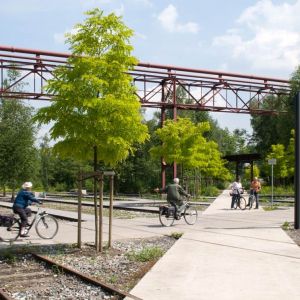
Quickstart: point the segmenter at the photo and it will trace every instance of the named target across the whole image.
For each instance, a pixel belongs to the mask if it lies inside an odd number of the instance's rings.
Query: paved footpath
[[[208,300],[236,300],[265,300],[300,299],[300,248],[287,235],[280,227],[286,221],[293,221],[293,209],[276,210],[269,212],[262,210],[229,210],[230,202],[229,191],[225,191],[215,201],[201,216],[198,224],[185,232],[183,236],[136,286],[131,293],[145,300],[166,300],[170,299],[185,300],[198,300],[203,299]],[[181,230],[177,226],[173,230]]]
[[[183,220],[175,221],[174,226],[167,228],[160,226],[157,216],[146,218],[122,219],[113,219],[113,240],[125,239],[134,237],[139,238],[169,234],[173,232],[183,232],[184,234],[144,277],[130,293],[146,300],[202,300],[234,299],[255,300],[300,299],[300,249],[280,227],[286,221],[293,221],[293,208],[288,208],[271,211],[257,210],[229,210],[230,202],[229,191],[224,191],[204,213],[200,215],[198,223],[192,226],[186,225]],[[73,222],[60,220],[60,230],[54,240],[48,241],[42,240],[32,233],[30,238],[17,240],[16,244],[31,244],[35,245],[65,243],[76,243],[77,223]],[[93,216],[84,214],[82,237],[84,242],[94,242]],[[104,240],[108,239],[108,222],[105,217],[104,224]],[[76,213],[48,210],[47,211],[76,217]],[[0,243],[0,248],[9,246],[4,243]]]

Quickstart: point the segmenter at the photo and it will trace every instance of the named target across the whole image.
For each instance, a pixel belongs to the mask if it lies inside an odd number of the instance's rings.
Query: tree
[[[271,145],[271,152],[267,155],[266,160],[275,158],[276,160],[276,164],[274,167],[274,176],[278,179],[283,179],[287,177],[288,176],[288,172],[287,159],[284,145],[281,144]]]
[[[152,147],[150,150],[151,154],[156,158],[163,157],[167,163],[171,163],[175,162],[182,165],[188,169],[198,169],[204,172],[207,176],[223,178],[228,177],[228,172],[224,165],[224,163],[221,159],[217,144],[212,141],[207,141],[204,136],[204,133],[210,129],[208,122],[199,123],[198,125],[193,124],[191,120],[187,118],[178,118],[178,121],[168,120],[166,121],[164,127],[156,130],[156,133],[162,144]]]
[[[32,108],[24,106],[19,100],[2,100],[0,103],[0,180],[3,185],[6,185],[13,190],[13,198],[15,189],[25,181],[34,180],[35,178],[37,167],[37,153],[34,146],[36,129],[32,121]]]
[[[112,14],[105,17],[100,9],[95,9],[86,13],[88,17],[83,24],[78,24],[75,28],[77,33],[68,35],[67,41],[70,45],[73,55],[69,58],[66,66],[60,67],[54,71],[54,78],[48,81],[47,90],[55,95],[54,100],[51,106],[40,109],[35,118],[41,123],[55,122],[49,133],[55,141],[54,151],[66,157],[74,157],[80,159],[91,159],[94,149],[98,149],[98,158],[106,165],[114,166],[135,150],[137,144],[142,143],[148,138],[147,128],[142,122],[142,117],[139,110],[140,104],[135,94],[135,89],[131,84],[132,79],[126,72],[136,64],[136,59],[131,56],[132,47],[128,41],[133,31],[126,27],[119,17]]]
[[[13,199],[15,190],[22,182],[35,179],[37,167],[37,153],[34,146],[36,129],[32,120],[33,109],[22,104],[22,102],[17,100],[11,100],[1,99],[0,102],[0,182],[4,187],[6,185],[13,190],[12,197]],[[12,69],[7,71],[7,78],[3,83],[4,87],[9,88],[9,91],[19,91],[23,88],[23,84],[18,83],[11,86],[11,82],[16,82],[20,75],[18,71]]]

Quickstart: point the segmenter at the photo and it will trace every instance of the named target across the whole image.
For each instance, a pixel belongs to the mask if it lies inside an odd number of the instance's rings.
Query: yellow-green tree
[[[203,134],[208,131],[209,131],[210,127],[208,122],[204,122],[195,124],[188,118],[178,118],[178,121],[171,120],[167,120],[162,128],[156,130],[156,134],[161,143],[160,145],[152,147],[150,150],[151,154],[156,158],[163,157],[167,163],[171,163],[175,162],[179,164],[183,164],[187,169],[199,169],[203,175],[210,176],[210,177],[227,179],[229,175],[228,171],[225,167],[216,143],[211,141],[207,141]]]
[[[102,10],[94,9],[86,13],[87,19],[81,24],[76,25],[74,34],[67,34],[67,40],[73,55],[67,60],[67,65],[59,67],[55,70],[53,79],[48,81],[47,91],[55,95],[51,106],[40,109],[35,118],[40,124],[54,122],[49,134],[56,142],[54,150],[63,156],[84,159],[92,159],[95,147],[98,151],[98,159],[102,161],[107,165],[113,166],[124,159],[135,150],[135,145],[143,142],[148,138],[147,127],[142,122],[142,117],[140,113],[140,104],[135,94],[135,89],[132,85],[132,79],[126,72],[134,67],[137,61],[131,54],[133,49],[130,43],[130,39],[133,34],[132,30],[125,26],[121,18],[112,13],[105,17]]]
[[[282,179],[288,177],[287,157],[284,145],[281,144],[271,145],[271,151],[267,156],[266,158],[267,160],[275,158],[276,160],[276,165],[274,165],[274,177],[278,179]]]

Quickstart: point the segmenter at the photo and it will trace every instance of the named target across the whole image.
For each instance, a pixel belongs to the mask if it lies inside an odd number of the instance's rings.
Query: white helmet
[[[179,178],[175,178],[173,179],[174,183],[179,184]]]
[[[30,182],[25,182],[24,184],[23,182],[22,188],[24,189],[31,188],[32,187],[32,183]]]

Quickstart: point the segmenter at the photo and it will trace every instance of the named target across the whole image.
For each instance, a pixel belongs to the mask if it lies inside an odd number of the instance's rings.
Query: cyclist
[[[189,197],[190,197],[190,193],[189,195],[179,184],[179,178],[173,178],[173,183],[168,185],[163,189],[156,188],[155,191],[158,192],[163,193],[167,193],[167,200],[168,202],[176,207],[177,216],[178,218],[181,214],[181,213],[185,206],[184,205],[184,197],[182,196]]]
[[[32,186],[32,182],[24,182],[21,189],[18,193],[13,205],[13,212],[19,215],[21,220],[21,232],[20,236],[23,237],[28,237],[28,236],[25,231],[26,226],[28,223],[28,218],[31,214],[31,210],[27,207],[32,203],[30,202],[42,203],[37,199],[36,199],[31,191]]]
[[[260,208],[259,207],[259,198],[258,193],[259,193],[261,189],[261,185],[260,182],[257,177],[254,177],[253,181],[251,183],[250,190],[250,194],[255,196],[256,204],[255,210],[256,209]],[[249,202],[248,207],[250,204]]]
[[[240,177],[238,176],[235,182],[232,183],[231,188],[232,191],[231,196],[232,194],[231,209],[235,208],[234,207],[234,205],[235,201],[238,201],[238,195],[244,192],[243,191],[242,185],[240,181]]]

